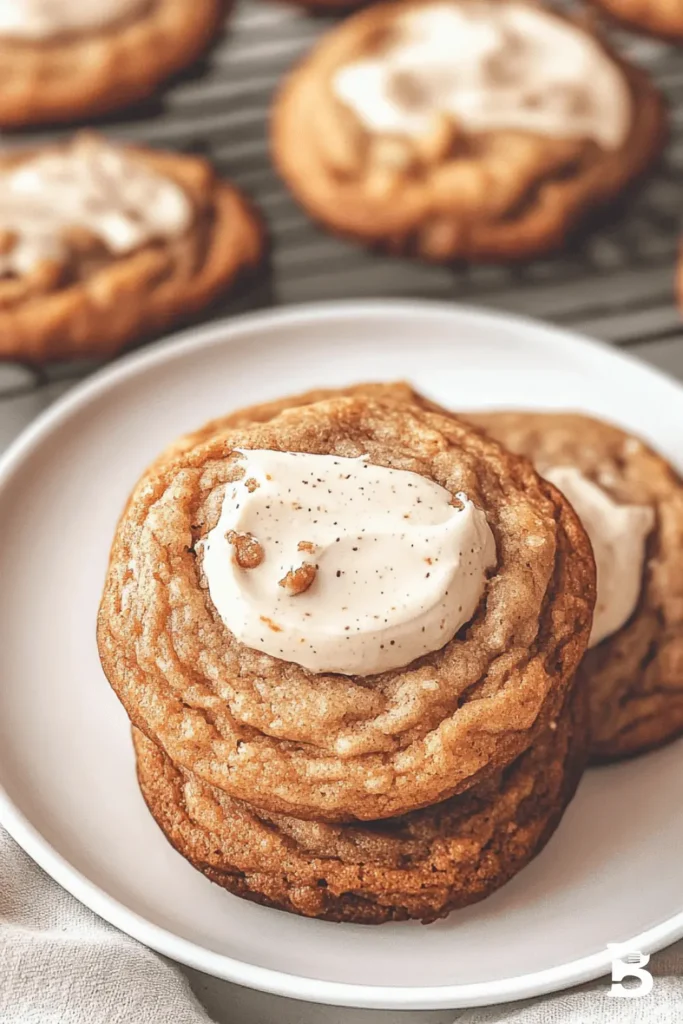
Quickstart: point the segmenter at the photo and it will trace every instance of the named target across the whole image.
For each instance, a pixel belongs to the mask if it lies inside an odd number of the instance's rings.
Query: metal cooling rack
[[[269,162],[267,135],[268,108],[277,83],[295,61],[335,22],[333,18],[309,16],[284,4],[241,0],[231,17],[225,35],[202,65],[177,80],[161,97],[137,109],[134,116],[110,118],[97,126],[112,137],[136,140],[163,147],[203,153],[213,160],[220,172],[244,188],[259,205],[267,221],[272,242],[271,278],[218,311],[218,315],[278,304],[325,299],[408,296],[459,301],[532,315],[571,326],[629,349],[683,377],[683,325],[673,300],[673,275],[683,208],[683,50],[617,32],[616,43],[634,60],[647,68],[671,103],[672,137],[663,164],[629,205],[562,256],[517,267],[493,266],[442,268],[370,254],[358,246],[335,239],[311,223],[280,182]],[[55,365],[38,370],[18,364],[0,365],[0,449],[45,405],[94,368],[92,364]],[[51,139],[55,133],[34,133],[2,138],[4,145]]]

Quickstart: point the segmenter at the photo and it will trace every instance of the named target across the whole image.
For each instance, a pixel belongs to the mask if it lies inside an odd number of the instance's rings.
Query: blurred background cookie
[[[236,189],[217,179],[209,165],[200,158],[111,144],[95,134],[84,134],[66,142],[0,157],[0,357],[37,361],[84,356],[106,356],[128,344],[196,314],[231,287],[242,272],[258,263],[262,250],[262,230],[249,205]]]
[[[454,3],[408,1],[374,6],[352,17],[325,37],[283,84],[274,106],[271,130],[274,159],[288,185],[309,213],[334,230],[395,252],[412,252],[435,261],[459,257],[515,259],[559,247],[586,213],[616,197],[658,157],[665,135],[662,101],[646,76],[617,57],[601,40],[558,14],[522,0],[458,0]]]
[[[471,415],[467,417],[513,450],[529,456],[540,472],[564,492],[581,518],[592,542],[596,559],[598,594],[590,646],[580,668],[588,683],[593,735],[592,750],[594,760],[610,760],[636,754],[660,745],[683,732],[683,482],[667,462],[638,439],[613,426],[583,415],[512,412]]]
[[[3,0],[0,7],[0,126],[11,127],[77,120],[120,108],[149,96],[163,80],[195,61],[215,35],[227,6],[224,0],[53,0],[47,4],[30,0]]]
[[[597,6],[625,25],[637,31],[649,33],[662,38],[674,40],[683,40],[683,3],[679,0],[590,0]]]

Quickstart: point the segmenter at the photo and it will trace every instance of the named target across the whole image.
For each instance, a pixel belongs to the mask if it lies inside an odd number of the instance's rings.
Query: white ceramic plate
[[[628,764],[588,773],[556,836],[539,858],[493,898],[428,927],[410,923],[370,928],[305,920],[245,903],[207,882],[170,848],[147,813],[136,786],[127,719],[101,673],[95,642],[95,617],[113,529],[129,490],[148,461],[177,434],[237,406],[316,386],[406,377],[435,399],[456,408],[499,405],[572,407],[592,411],[639,431],[672,457],[683,454],[683,389],[658,373],[600,346],[546,326],[450,306],[412,303],[326,304],[252,316],[198,330],[119,362],[75,390],[32,426],[5,457],[0,474],[0,820],[44,869],[98,914],[160,952],[218,977],[300,999],[368,1007],[423,1008],[474,1005],[536,995],[604,974],[611,963],[606,943],[626,942],[638,950],[653,951],[683,935],[681,743]]]

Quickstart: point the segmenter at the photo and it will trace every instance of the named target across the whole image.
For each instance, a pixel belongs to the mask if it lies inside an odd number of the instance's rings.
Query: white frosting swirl
[[[26,275],[44,261],[63,262],[69,255],[68,231],[80,228],[95,236],[115,255],[127,254],[157,238],[170,238],[182,234],[191,224],[192,208],[190,201],[180,186],[147,167],[144,162],[126,151],[91,137],[82,136],[70,145],[52,149],[0,174],[0,234],[11,240],[0,249],[0,275]]]
[[[0,0],[0,35],[29,40],[44,40],[52,37],[102,28],[143,10],[150,0]]]
[[[543,471],[543,476],[556,486],[570,502],[581,520],[593,547],[597,571],[597,599],[589,645],[593,647],[623,627],[633,613],[641,591],[646,541],[655,523],[654,510],[649,506],[623,505],[616,502],[599,486],[584,476],[575,466],[560,466]]]
[[[538,7],[516,0],[447,0],[409,10],[395,19],[393,42],[382,52],[340,68],[331,84],[336,97],[352,109],[368,131],[417,137],[428,132],[437,114],[446,114],[471,132],[519,130],[565,139],[593,139],[607,150],[620,147],[628,134],[631,112],[630,90],[621,70],[591,35],[557,16]]]
[[[379,467],[361,459],[264,450],[243,450],[244,477],[226,490],[219,522],[206,538],[203,549],[203,567],[212,601],[226,626],[244,645],[317,672],[369,675],[405,666],[420,656],[441,648],[471,619],[481,599],[488,570],[496,563],[495,543],[484,513],[460,494],[455,506],[450,492],[418,474]]]

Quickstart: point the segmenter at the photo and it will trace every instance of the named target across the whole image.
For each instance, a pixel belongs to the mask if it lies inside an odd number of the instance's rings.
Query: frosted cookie
[[[227,5],[221,0],[91,0],[0,0],[0,125],[8,127],[77,120],[120,108],[150,96],[159,84],[198,57],[216,33]]]
[[[591,539],[597,564],[597,601],[589,648],[580,671],[586,677],[590,701],[594,760],[609,760],[637,754],[668,741],[683,732],[683,482],[668,463],[639,440],[611,425],[580,415],[511,412],[467,417],[515,451],[529,456],[543,475],[561,489],[577,511]]]
[[[345,21],[325,37],[282,86],[272,114],[273,156],[286,182],[311,215],[338,232],[396,252],[414,253],[429,259],[524,257],[558,247],[589,211],[615,197],[648,167],[661,149],[665,133],[662,100],[643,73],[621,62],[599,39],[560,15],[522,0],[411,0],[375,5]]]
[[[133,730],[139,782],[148,807],[167,838],[200,872],[235,895],[305,916],[368,924],[417,918],[426,923],[487,897],[517,873],[542,849],[556,827],[578,784],[586,759],[588,738],[584,694],[573,692],[572,705],[525,753],[499,776],[441,804],[368,827],[310,822],[262,811],[230,797],[175,766],[158,747],[137,730]]]
[[[257,264],[262,250],[261,228],[245,199],[230,185],[217,179],[205,161],[194,157],[114,145],[94,135],[82,135],[69,142],[34,151],[0,156],[0,357],[39,361],[85,356],[105,356],[138,339],[160,331],[191,316],[225,293],[245,270]]]
[[[285,409],[272,419],[219,430],[145,473],[129,502],[116,532],[99,618],[99,649],[105,672],[132,720],[178,764],[228,794],[275,812],[331,821],[391,817],[446,798],[500,772],[527,748],[561,706],[588,639],[593,604],[594,565],[587,538],[567,503],[523,461],[453,418],[380,394],[358,393]]]
[[[591,0],[594,4],[616,19],[632,29],[675,41],[683,39],[683,0]]]

